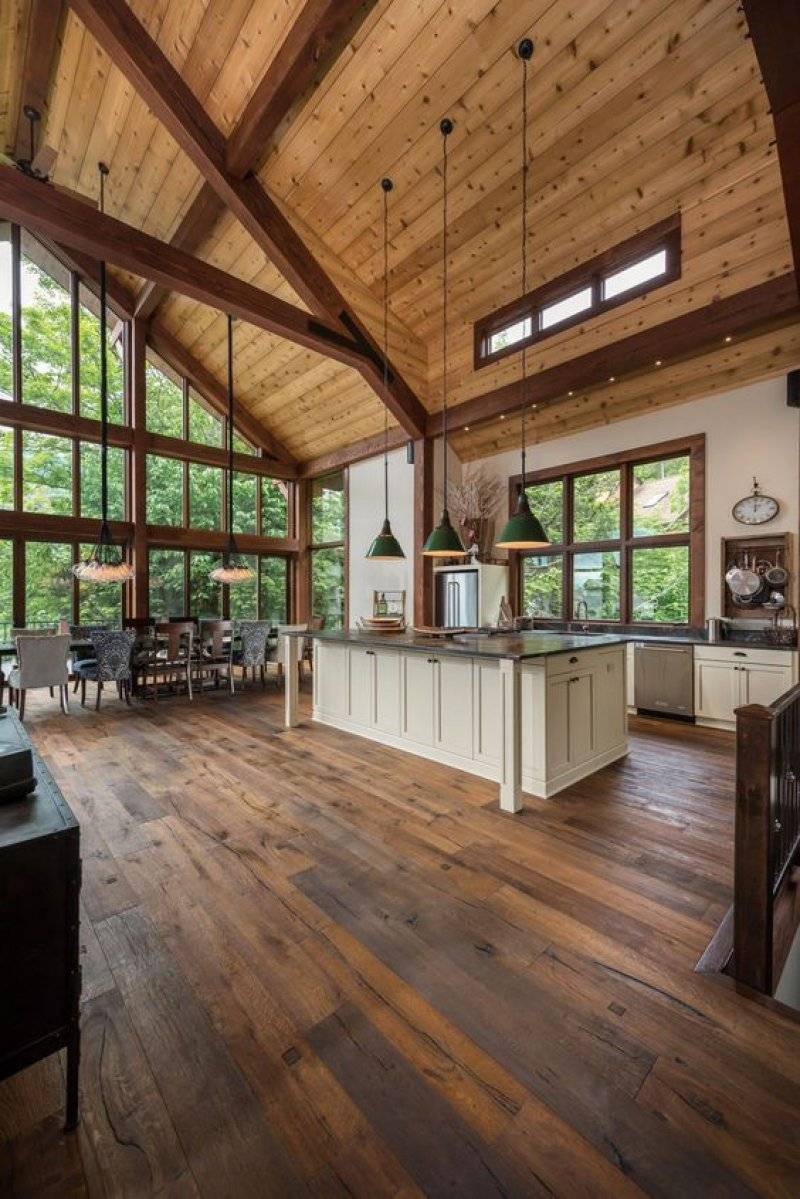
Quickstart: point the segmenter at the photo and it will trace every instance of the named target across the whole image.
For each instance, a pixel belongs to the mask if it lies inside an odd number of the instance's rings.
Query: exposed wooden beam
[[[227,465],[227,450],[220,446],[213,446],[184,440],[161,434],[146,432],[144,439],[145,452],[173,458],[186,459],[188,454],[190,460],[225,469]],[[290,480],[296,477],[296,469],[283,463],[278,463],[272,460],[234,451],[234,470],[282,480]]]
[[[386,443],[383,432],[381,432],[341,447],[304,462],[299,466],[298,478],[314,478],[334,471],[357,462],[382,454]],[[402,429],[396,427],[389,430],[388,439],[388,447],[390,451],[407,444],[409,440],[407,433]]]
[[[771,319],[800,312],[795,272],[789,272],[774,279],[606,345],[598,349],[541,371],[528,378],[524,390],[519,379],[456,405],[448,410],[448,426],[452,431],[536,404],[538,409],[564,399],[570,391],[595,386],[609,379],[652,366],[657,358],[674,360],[706,349],[728,336],[749,332]],[[428,436],[441,435],[442,413],[429,415],[427,429]]]
[[[135,16],[125,0],[70,0],[71,6],[99,44],[128,79],[221,198],[303,300],[317,313],[337,321],[361,347],[361,357],[354,364],[410,436],[422,436],[426,415],[423,405],[396,369],[390,368],[388,388],[383,385],[380,349],[332,281],[310,252],[280,209],[254,176],[239,180],[226,167],[226,141],[189,88]]]
[[[56,63],[67,8],[63,0],[31,0],[27,39],[21,76],[20,97],[21,103],[16,125],[15,153],[17,158],[29,156],[30,151],[28,122],[22,111],[23,106],[30,105],[37,109],[44,118],[47,112],[50,84]],[[37,131],[40,139],[44,124],[44,120]]]
[[[228,543],[228,533],[223,531],[194,529],[182,527],[147,525],[147,544],[223,551]],[[264,537],[254,534],[236,533],[237,547],[244,553],[298,552],[298,541],[293,538]]]
[[[796,0],[743,0],[743,7],[772,112],[794,263],[796,275],[800,278],[800,73],[798,69],[798,54],[800,50],[800,6]]]
[[[170,244],[189,253],[193,254],[197,251],[212,227],[224,210],[225,206],[222,200],[208,184],[204,183],[190,205],[180,225],[170,240]],[[135,312],[138,317],[149,318],[156,310],[161,302],[168,293],[166,289],[151,280],[147,280],[135,299]]]
[[[337,58],[346,44],[374,6],[376,0],[306,0],[280,47],[254,92],[241,119],[228,141],[225,157],[227,170],[238,179],[256,169],[266,156],[269,142],[289,110],[308,90],[315,78],[319,78]]]
[[[366,351],[338,330],[306,312],[172,246],[135,229],[9,167],[0,164],[0,212],[12,220],[89,256],[102,255],[107,261],[161,283],[182,294],[226,312],[323,355],[360,369]]]
[[[152,323],[148,335],[148,344],[193,385],[199,393],[223,415],[227,415],[227,392],[215,376],[187,350],[177,339],[156,323]],[[256,419],[236,400],[234,406],[234,421],[244,435],[263,448],[266,454],[284,469],[280,470],[281,477],[294,477],[296,472],[294,459],[286,448]]]
[[[48,409],[29,404],[22,404],[8,400],[0,400],[0,425],[20,426],[38,432],[58,436],[71,437],[94,442],[100,442],[100,421],[73,413]],[[108,426],[108,438],[111,445],[128,448],[132,445],[132,432],[128,426],[111,423]]]
[[[99,294],[99,263],[97,259],[76,249],[56,243],[52,238],[40,234],[39,241],[69,269],[77,272],[95,293]],[[134,315],[134,299],[130,292],[112,276],[107,276],[107,294],[108,306],[122,319],[131,319]]]

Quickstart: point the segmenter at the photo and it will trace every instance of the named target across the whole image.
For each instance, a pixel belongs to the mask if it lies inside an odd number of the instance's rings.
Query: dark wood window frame
[[[31,541],[71,544],[73,564],[79,560],[79,545],[94,542],[99,520],[80,515],[80,444],[100,442],[100,421],[80,413],[79,341],[78,328],[81,288],[97,297],[97,284],[74,269],[32,234],[27,235],[25,253],[44,271],[52,273],[55,262],[68,273],[71,314],[71,404],[69,412],[23,403],[20,262],[22,231],[20,226],[9,221],[11,251],[12,399],[0,401],[0,425],[12,427],[13,506],[0,510],[0,538],[11,543],[13,571],[11,624],[25,624],[25,544]],[[181,526],[146,526],[145,545],[149,548],[221,552],[227,533],[227,506],[225,499],[227,450],[219,448],[146,431],[142,451],[182,461],[184,476],[184,523],[187,515],[188,462],[220,467],[222,479],[222,527],[218,532]],[[72,469],[72,516],[23,510],[22,434],[25,430],[61,437],[71,441]],[[297,483],[287,482],[287,532],[283,538],[262,534],[262,479],[275,477],[269,472],[269,461],[258,448],[255,454],[234,453],[234,471],[256,475],[258,534],[236,534],[242,553],[259,557],[273,556],[287,559],[287,613],[295,620],[298,601],[293,568],[298,558],[299,540],[292,532],[297,522]],[[121,319],[124,374],[124,424],[109,423],[109,443],[125,450],[125,520],[110,522],[114,538],[133,547],[135,529],[131,521],[134,459],[138,448],[131,423],[131,324],[109,299],[109,310]],[[188,381],[162,354],[147,347],[148,357],[158,369],[165,366],[182,381],[182,433],[188,434]],[[193,397],[221,420],[224,435],[227,421],[193,388]],[[125,616],[133,609],[131,588],[124,586],[121,609]],[[78,580],[72,580],[71,618],[76,617],[79,592]],[[223,587],[223,607],[229,611],[229,587]],[[249,446],[252,441],[236,428],[237,435]]]
[[[522,558],[562,555],[562,615],[558,617],[537,617],[537,622],[558,624],[574,621],[572,561],[575,554],[618,550],[620,554],[620,615],[618,619],[589,619],[585,623],[602,625],[609,624],[664,629],[668,622],[632,621],[632,553],[636,549],[689,545],[689,626],[700,628],[705,621],[705,434],[699,434],[532,472],[525,477],[528,485],[564,480],[562,520],[563,536],[569,539],[547,546],[543,551],[511,551],[509,555],[510,571],[510,593],[514,597],[516,613],[522,609]],[[684,455],[689,455],[689,528],[687,533],[669,533],[634,537],[632,491],[634,466]],[[620,538],[578,543],[573,540],[572,479],[616,468],[620,469]],[[514,512],[521,485],[521,475],[509,479],[509,512]]]
[[[494,363],[531,345],[592,319],[600,314],[678,279],[681,275],[681,221],[679,213],[651,226],[647,229],[509,303],[477,321],[474,326],[474,366],[476,370]],[[667,269],[662,275],[609,299],[602,298],[602,281],[609,275],[625,269],[661,249],[667,252]],[[592,306],[544,330],[538,329],[538,317],[542,310],[585,288],[592,288]],[[490,338],[504,328],[528,317],[533,321],[531,335],[492,353],[488,352]]]

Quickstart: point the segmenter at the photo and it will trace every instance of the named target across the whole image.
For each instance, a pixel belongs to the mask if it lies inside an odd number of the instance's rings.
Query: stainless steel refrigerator
[[[462,627],[475,627],[479,625],[479,578],[476,570],[454,568],[436,571],[436,625],[443,628]]]

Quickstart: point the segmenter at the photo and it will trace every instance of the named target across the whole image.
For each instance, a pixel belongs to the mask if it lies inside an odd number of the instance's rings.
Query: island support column
[[[521,683],[519,665],[514,659],[503,658],[499,663],[501,683],[502,709],[502,742],[500,792],[500,809],[513,814],[522,809],[521,713]]]
[[[281,647],[280,656],[283,667],[285,694],[285,727],[291,728],[299,725],[299,711],[298,707],[299,691],[299,677],[297,640],[294,636],[283,634],[281,638]]]

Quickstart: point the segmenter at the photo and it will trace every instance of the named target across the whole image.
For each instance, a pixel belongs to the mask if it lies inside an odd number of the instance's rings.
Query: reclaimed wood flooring
[[[14,1196],[460,1196],[796,1196],[800,1191],[800,1024],[693,969],[731,900],[733,745],[730,735],[666,722],[634,720],[630,756],[548,802],[529,798],[519,817],[499,813],[493,784],[322,726],[283,730],[281,696],[253,690],[127,708],[109,699],[99,714],[74,706],[66,718],[47,699],[31,705],[27,726],[81,822],[84,866],[82,1124],[73,1136],[62,1135],[62,1065],[56,1056],[0,1085],[0,1194]]]

